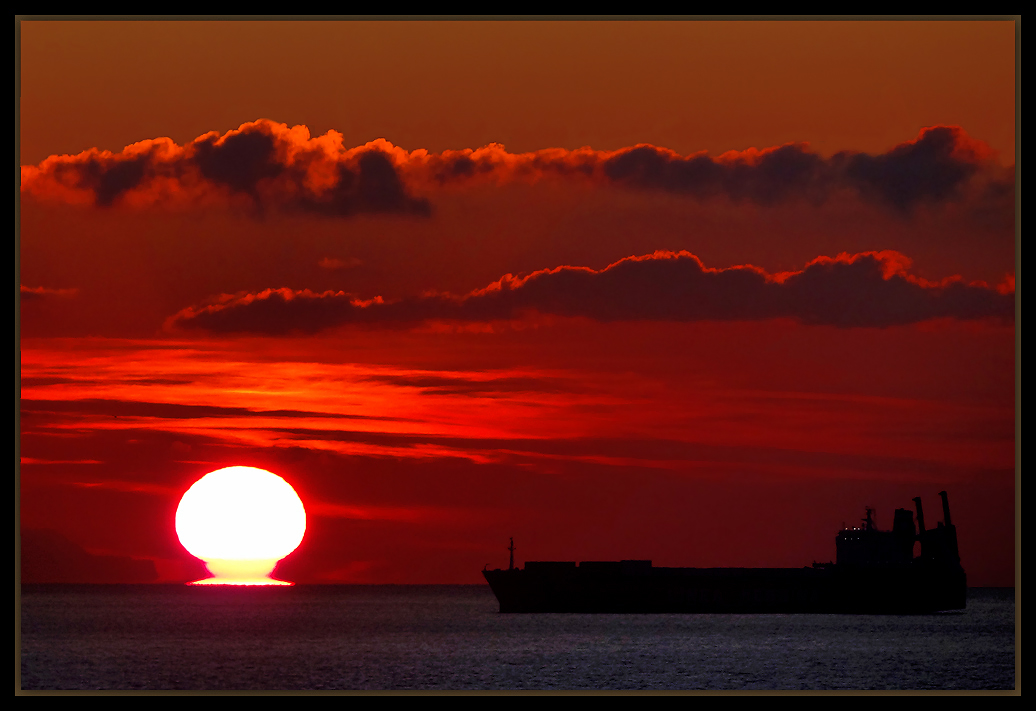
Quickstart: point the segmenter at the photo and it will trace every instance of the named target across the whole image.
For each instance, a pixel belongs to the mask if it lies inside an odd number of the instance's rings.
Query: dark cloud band
[[[170,327],[202,329],[219,333],[310,333],[347,324],[366,324],[399,327],[432,320],[470,322],[520,319],[529,312],[607,321],[639,320],[668,321],[794,319],[802,323],[846,327],[888,327],[939,318],[972,319],[1013,319],[1014,311],[1013,289],[996,289],[951,278],[934,284],[908,274],[909,260],[895,251],[818,258],[796,272],[772,274],[750,265],[719,269],[708,269],[691,253],[659,252],[649,255],[624,259],[598,271],[583,267],[564,266],[519,277],[508,275],[491,285],[462,296],[446,294],[420,296],[389,303],[376,299],[364,301],[343,292],[319,292],[272,289],[258,293],[225,295],[214,303],[185,309],[170,319]]]
[[[905,214],[918,205],[968,200],[1008,210],[1013,194],[1013,173],[996,165],[987,146],[953,125],[924,128],[916,138],[879,155],[846,151],[825,159],[800,143],[758,150],[732,151],[713,158],[704,153],[681,156],[667,149],[645,144],[611,151],[549,149],[514,155],[499,145],[433,154],[423,150],[409,152],[382,140],[347,149],[336,131],[312,139],[307,128],[259,120],[223,135],[211,131],[182,147],[167,139],[144,141],[115,154],[94,149],[74,156],[52,156],[39,165],[22,167],[22,190],[38,197],[108,206],[119,205],[245,203],[261,210],[269,207],[340,217],[363,213],[429,215],[430,202],[416,194],[443,186],[551,178],[681,194],[701,200],[719,197],[768,205],[794,200],[823,201],[838,191],[849,191]]]

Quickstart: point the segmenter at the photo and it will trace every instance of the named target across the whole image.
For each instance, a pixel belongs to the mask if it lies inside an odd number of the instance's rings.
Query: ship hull
[[[856,570],[834,566],[787,569],[716,568],[708,569],[642,567],[624,572],[618,562],[611,570],[597,571],[573,565],[544,570],[486,570],[482,572],[498,600],[501,613],[805,613],[914,614],[965,608],[966,578],[961,568],[926,568],[911,565],[900,568]]]

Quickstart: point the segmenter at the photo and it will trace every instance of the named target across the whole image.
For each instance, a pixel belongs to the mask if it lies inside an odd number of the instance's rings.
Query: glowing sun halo
[[[294,551],[302,541],[306,528],[306,514],[302,502],[290,484],[273,473],[253,467],[235,466],[211,472],[194,483],[183,496],[176,512],[175,526],[180,542],[188,552],[204,561],[213,577],[190,584],[268,585],[292,585],[269,577],[279,560]]]

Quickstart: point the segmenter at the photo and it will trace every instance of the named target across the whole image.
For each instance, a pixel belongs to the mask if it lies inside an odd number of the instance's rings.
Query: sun
[[[189,584],[266,585],[289,585],[293,583],[272,579],[271,574],[278,561],[296,549],[303,539],[306,529],[306,512],[301,500],[289,483],[269,471],[252,467],[234,466],[210,472],[194,483],[183,496],[176,511],[175,528],[180,542],[189,553],[203,560],[213,577]]]

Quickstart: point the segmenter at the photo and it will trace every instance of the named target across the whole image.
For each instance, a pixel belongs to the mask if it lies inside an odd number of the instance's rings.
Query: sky
[[[937,492],[947,490],[969,585],[1015,584],[1016,438],[1015,24],[1009,21],[325,22],[24,21],[20,22],[20,370],[19,501],[23,581],[184,582],[205,574],[176,538],[172,523],[180,497],[202,474],[234,464],[269,469],[295,486],[308,512],[307,536],[276,574],[299,583],[480,583],[482,567],[506,567],[508,539],[514,537],[517,561],[649,559],[667,566],[797,567],[835,559],[834,535],[873,506],[880,529],[921,495],[929,527],[942,518]]]

